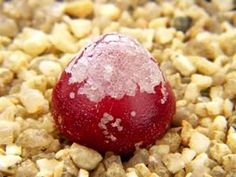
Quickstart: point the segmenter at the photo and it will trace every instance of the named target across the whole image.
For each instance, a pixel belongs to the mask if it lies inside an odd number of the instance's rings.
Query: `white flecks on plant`
[[[102,131],[102,132],[105,137],[106,138],[105,143],[109,143],[110,140],[114,142],[115,141],[118,139],[108,131],[107,124],[113,121],[114,119],[115,118],[111,115],[107,113],[104,113],[103,116],[100,121],[98,125],[98,126]],[[118,131],[120,130],[120,131],[124,128],[120,126],[121,119],[116,119],[114,123],[111,124],[112,127],[117,127]]]
[[[75,93],[74,92],[70,92],[69,97],[72,99],[76,98],[75,97]]]
[[[130,115],[133,117],[137,116],[136,115],[136,112],[135,111],[131,111]]]
[[[162,96],[161,100],[161,104],[164,104],[167,100],[168,93],[166,89],[166,85],[165,87],[164,84],[162,84],[161,89]]]
[[[138,88],[142,91],[140,92],[155,93],[155,87],[162,82],[163,85],[165,81],[161,72],[157,65],[148,51],[139,44],[135,39],[119,34],[111,33],[113,34],[108,34],[101,37],[91,44],[78,54],[66,69],[66,72],[72,74],[69,80],[69,84],[86,82],[78,89],[78,94],[85,94],[90,101],[97,102],[101,101],[106,95],[116,99],[121,99],[124,95],[134,96]]]
[[[119,124],[121,123],[121,119],[119,118],[117,118],[114,123],[111,124],[112,127],[116,127],[118,131],[122,131],[123,129],[123,127]]]
[[[139,149],[140,147],[143,143],[143,141],[139,141],[141,142],[135,143],[135,149]]]

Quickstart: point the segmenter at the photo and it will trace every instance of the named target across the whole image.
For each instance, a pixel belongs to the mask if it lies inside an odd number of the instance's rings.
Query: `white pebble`
[[[175,68],[183,75],[186,76],[188,76],[195,72],[196,70],[195,66],[194,66],[189,58],[183,55],[177,54],[173,54],[171,57],[171,59]]]
[[[210,142],[209,138],[202,134],[196,131],[194,132],[193,132],[190,138],[190,140],[189,144],[190,148],[196,152],[197,153],[199,153],[206,152],[210,144]]]

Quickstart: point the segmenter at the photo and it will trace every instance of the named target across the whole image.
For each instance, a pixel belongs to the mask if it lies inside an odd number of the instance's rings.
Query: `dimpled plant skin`
[[[169,126],[176,109],[175,100],[171,87],[164,77],[158,65],[150,53],[134,39],[128,36],[116,33],[101,35],[78,53],[67,66],[61,76],[54,88],[52,98],[52,113],[57,126],[62,134],[71,141],[90,147],[102,153],[112,151],[121,155],[127,155],[133,152],[137,146],[144,147],[153,143],[165,133]]]

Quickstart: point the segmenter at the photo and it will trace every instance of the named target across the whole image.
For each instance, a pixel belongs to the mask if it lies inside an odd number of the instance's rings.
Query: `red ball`
[[[74,58],[65,69],[54,88],[52,98],[52,113],[60,132],[70,140],[97,150],[102,153],[110,151],[123,155],[133,152],[137,146],[144,147],[153,143],[165,133],[170,124],[176,108],[174,96],[170,86],[164,77],[157,64],[151,54],[134,39],[125,35],[114,33],[101,36],[82,50]]]

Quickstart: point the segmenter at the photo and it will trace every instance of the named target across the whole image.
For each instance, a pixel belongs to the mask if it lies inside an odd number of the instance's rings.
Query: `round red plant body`
[[[60,132],[70,140],[95,149],[102,153],[110,151],[123,155],[131,153],[138,146],[144,147],[154,142],[164,134],[169,126],[175,111],[175,99],[170,86],[163,76],[157,64],[149,52],[140,45],[137,41],[130,37],[115,33],[101,36],[85,48],[71,61],[62,74],[53,91],[52,102],[52,113]]]

